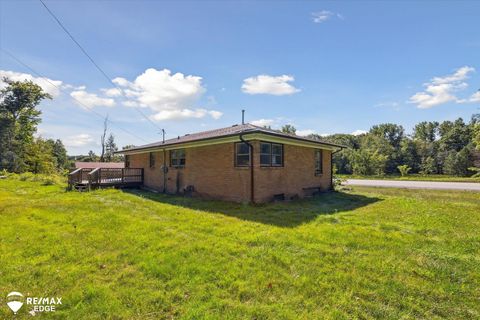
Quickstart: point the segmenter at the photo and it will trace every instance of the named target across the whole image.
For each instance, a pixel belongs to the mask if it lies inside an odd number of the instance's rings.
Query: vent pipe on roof
[[[245,110],[243,108],[242,111],[242,125],[244,125],[245,124],[244,119]]]

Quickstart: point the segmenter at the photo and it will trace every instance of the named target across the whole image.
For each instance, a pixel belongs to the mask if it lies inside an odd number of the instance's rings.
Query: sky
[[[99,142],[105,115],[110,119],[109,131],[113,133],[118,146],[138,145],[161,140],[160,128],[165,129],[167,138],[241,123],[241,110],[246,109],[246,122],[278,128],[285,124],[293,124],[300,134],[363,133],[379,122],[403,124],[408,134],[419,121],[445,121],[461,117],[468,121],[472,114],[480,111],[480,1],[419,1],[385,2],[339,1],[330,2],[220,1],[43,1],[114,83],[109,82],[67,35],[39,1],[17,1],[1,0],[0,6],[0,75],[16,80],[29,79],[42,86],[54,99],[41,102],[42,120],[37,133],[45,138],[63,139],[69,154],[86,154],[90,149],[99,154]],[[10,54],[29,67],[21,65]]]

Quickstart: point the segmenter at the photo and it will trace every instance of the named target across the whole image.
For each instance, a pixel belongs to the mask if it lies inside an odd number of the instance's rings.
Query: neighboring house
[[[144,186],[164,193],[186,193],[201,197],[241,202],[250,202],[259,203],[279,199],[302,198],[317,192],[332,189],[332,180],[331,161],[332,153],[343,148],[342,146],[318,141],[247,124],[243,124],[209,131],[186,135],[176,138],[136,147],[118,152],[125,155],[126,168],[144,168]]]
[[[124,168],[126,163],[122,162],[75,162],[75,169],[83,168],[84,169],[106,168]]]

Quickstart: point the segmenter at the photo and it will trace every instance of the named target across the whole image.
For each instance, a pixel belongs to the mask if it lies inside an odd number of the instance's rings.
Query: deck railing
[[[144,173],[143,172],[143,168],[95,168],[93,169],[89,168],[79,168],[70,173],[68,177],[68,189],[71,190],[76,185],[82,184],[90,189],[94,187],[105,186],[118,186],[139,185],[143,184]]]

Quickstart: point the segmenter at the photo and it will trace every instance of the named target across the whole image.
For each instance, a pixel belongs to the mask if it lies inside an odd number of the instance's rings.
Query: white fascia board
[[[146,153],[159,151],[199,147],[228,143],[241,142],[239,135],[234,136],[215,138],[197,141],[187,142],[175,145],[175,144],[164,146],[156,146],[139,150],[131,150],[133,151],[126,150],[119,152],[128,155]],[[247,141],[252,141],[256,140],[275,143],[320,149],[333,151],[339,148],[338,147],[327,145],[320,143],[303,140],[300,140],[292,138],[276,136],[262,133],[247,133],[243,135],[243,139]]]

